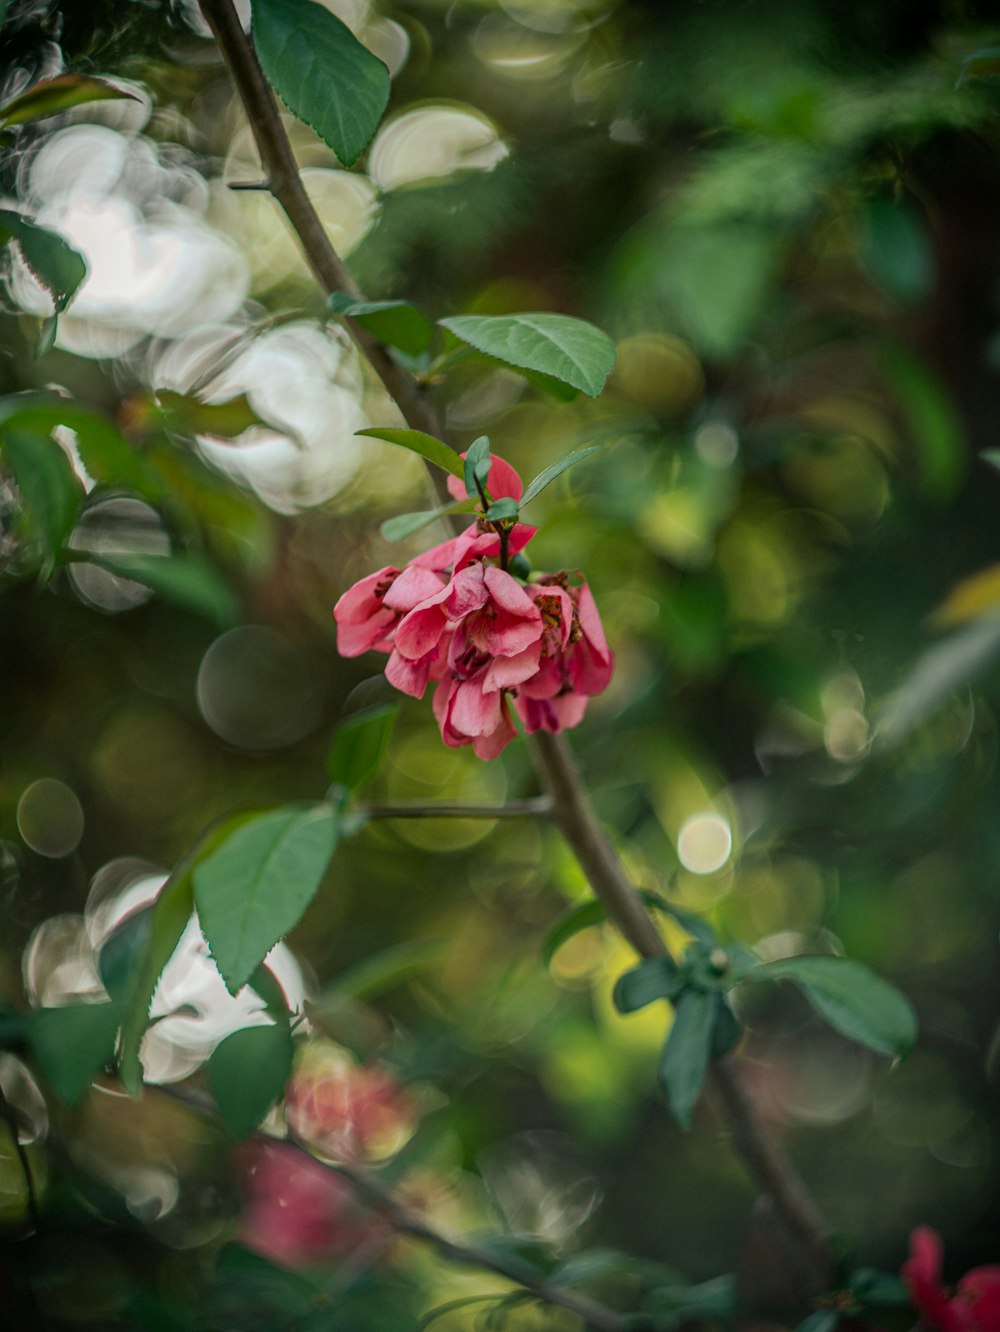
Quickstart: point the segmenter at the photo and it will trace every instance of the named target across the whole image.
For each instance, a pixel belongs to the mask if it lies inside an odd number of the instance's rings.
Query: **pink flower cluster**
[[[471,744],[481,759],[496,757],[516,734],[507,701],[511,700],[527,731],[558,731],[579,724],[590,697],[604,691],[613,672],[613,660],[592,595],[586,583],[573,584],[566,573],[542,575],[524,584],[502,567],[500,526],[480,518],[459,535],[418,556],[401,569],[388,565],[356,583],[339,599],[334,610],[340,654],[351,657],[372,650],[388,654],[385,676],[400,691],[420,699],[431,681],[436,687],[432,706],[445,743],[453,748]],[[522,482],[513,467],[494,456],[486,486],[493,499],[522,497]],[[510,520],[504,526],[503,556],[520,554],[538,529]],[[449,489],[456,498],[465,498],[459,482],[449,477]]]

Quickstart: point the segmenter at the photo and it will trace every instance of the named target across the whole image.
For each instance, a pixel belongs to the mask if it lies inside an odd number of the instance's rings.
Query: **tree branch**
[[[322,289],[328,293],[339,289],[357,298],[361,295],[348,270],[334,250],[305,191],[272,95],[230,0],[201,0],[202,8],[233,77],[251,127],[273,195],[284,212]],[[534,737],[533,750],[543,783],[551,795],[554,816],[595,892],[626,939],[642,958],[665,954],[665,946],[635,892],[611,844],[597,820],[564,738],[540,733]],[[727,1060],[713,1063],[712,1086],[732,1129],[733,1142],[757,1183],[772,1199],[796,1252],[789,1257],[801,1270],[806,1287],[817,1292],[827,1287],[831,1266],[827,1230],[818,1207],[777,1138],[757,1114]],[[346,327],[400,409],[409,426],[439,436],[442,431],[433,406],[421,387],[364,328],[345,318]]]
[[[362,818],[401,819],[442,818],[497,819],[542,816],[552,813],[553,803],[549,796],[542,796],[496,805],[480,805],[408,802],[402,803],[370,803],[357,806],[353,812]]]

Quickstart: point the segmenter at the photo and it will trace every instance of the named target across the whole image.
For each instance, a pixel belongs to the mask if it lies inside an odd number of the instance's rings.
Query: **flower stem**
[[[230,0],[201,0],[202,10],[231,73],[261,157],[263,171],[273,195],[285,213],[321,288],[328,294],[340,290],[361,300],[362,294],[330,242],[304,188],[272,94]],[[733,1144],[762,1190],[770,1197],[789,1237],[788,1266],[796,1268],[805,1292],[818,1292],[828,1285],[831,1261],[827,1230],[818,1207],[773,1131],[758,1115],[727,1059],[714,1062],[711,1085],[732,1131]],[[541,779],[552,799],[554,816],[593,888],[624,937],[643,958],[665,954],[665,946],[629,880],[609,840],[597,820],[570,751],[562,736],[535,735],[533,750]],[[365,328],[346,317],[343,323],[412,428],[440,437],[442,425],[424,389]]]

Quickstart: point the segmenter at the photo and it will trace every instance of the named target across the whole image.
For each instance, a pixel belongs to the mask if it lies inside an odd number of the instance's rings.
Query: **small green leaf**
[[[251,976],[248,985],[264,1002],[267,1010],[275,1021],[279,1023],[284,1022],[287,1026],[289,1011],[287,998],[279,982],[269,967],[262,963],[255,970]]]
[[[620,1013],[627,1014],[638,1010],[660,999],[673,999],[684,988],[685,980],[673,961],[666,957],[647,958],[618,978],[613,991],[613,1002]]]
[[[359,435],[368,436],[396,444],[416,453],[460,479],[464,479],[463,459],[443,441],[421,431],[399,428],[370,428],[354,432]]]
[[[716,1013],[711,1046],[711,1057],[720,1058],[727,1054],[737,1045],[743,1034],[742,1026],[732,1009],[725,995],[717,991],[714,996],[716,1001]]]
[[[2,428],[2,453],[16,481],[22,503],[22,525],[29,540],[37,542],[43,553],[43,566],[46,573],[51,573],[77,520],[84,497],[84,488],[63,449],[46,435],[28,430],[15,430],[4,424]]]
[[[428,349],[434,336],[434,325],[417,307],[403,301],[360,302],[340,292],[332,294],[328,301],[335,313],[349,317],[367,329],[383,343],[396,347],[411,356],[418,356]]]
[[[263,71],[282,101],[330,146],[344,166],[351,167],[372,138],[386,106],[391,85],[387,67],[355,39],[350,29],[327,9],[311,0],[252,0],[252,36]]]
[[[60,1097],[71,1105],[76,1104],[88,1090],[95,1075],[113,1059],[121,1016],[121,1006],[115,1002],[98,1002],[54,1008],[42,1008],[31,1016],[29,1037],[40,1071]]]
[[[745,980],[755,982],[787,979],[796,982],[824,1018],[842,1034],[877,1051],[901,1058],[912,1049],[917,1037],[916,1016],[908,1000],[894,987],[863,965],[853,960],[831,955],[810,955],[783,959],[761,965],[748,973]]]
[[[193,872],[195,899],[202,927],[220,972],[231,993],[236,994],[273,946],[297,924],[319,887],[338,840],[339,815],[331,804],[306,806],[290,806],[268,811],[239,826],[213,853],[196,865]]]
[[[194,397],[160,388],[149,400],[132,399],[129,407],[141,414],[144,407],[148,420],[173,433],[190,436],[202,434],[224,438],[234,438],[253,426],[264,424],[244,393],[221,403],[206,403]]]
[[[0,125],[7,126],[35,121],[92,101],[123,99],[140,100],[136,95],[100,78],[72,73],[68,73],[38,82],[0,107]]]
[[[139,1054],[142,1039],[148,1026],[150,1004],[160,975],[172,956],[194,909],[191,870],[194,857],[189,857],[179,865],[162,889],[152,909],[152,922],[147,943],[135,968],[126,993],[119,1060],[119,1070],[123,1085],[133,1096],[139,1093],[142,1081],[142,1069]],[[211,835],[195,854],[199,854],[206,845],[214,845]]]
[[[399,515],[384,521],[380,527],[380,532],[384,539],[391,542],[400,541],[422,530],[437,520],[455,514],[474,512],[478,504],[470,499],[463,499],[432,510]]]
[[[322,998],[368,1002],[390,990],[394,989],[442,961],[447,950],[440,940],[409,940],[384,950],[341,973],[325,990]]]
[[[87,266],[82,256],[57,233],[34,224],[17,212],[0,208],[0,241],[15,240],[28,267],[52,297],[57,313],[63,311],[69,304],[87,274]]]
[[[660,1059],[659,1080],[675,1118],[682,1128],[689,1129],[694,1108],[706,1077],[716,1020],[716,994],[688,989],[675,1000],[675,1017]]]
[[[246,1137],[256,1129],[271,1107],[281,1096],[292,1069],[293,1042],[287,1021],[249,1027],[234,1032],[218,1045],[208,1061],[207,1072],[209,1086],[227,1130],[235,1139]]]
[[[69,399],[50,394],[26,393],[0,397],[0,421],[5,428],[26,430],[49,436],[58,425],[71,429],[76,437],[76,449],[88,474],[100,484],[125,486],[148,498],[157,498],[163,487],[141,457],[112,424],[99,414]]]
[[[371,779],[378,770],[384,757],[398,708],[398,704],[388,703],[352,714],[339,724],[335,732],[327,763],[327,773],[331,781],[351,792]]]
[[[480,487],[485,491],[487,485],[491,464],[489,440],[487,436],[481,436],[475,440],[466,453],[464,464],[463,478],[468,496],[474,499],[479,496]]]
[[[197,555],[162,556],[143,554],[119,554],[80,551],[74,557],[88,561],[116,574],[133,580],[151,588],[166,601],[201,615],[222,627],[234,624],[239,616],[239,602],[235,593],[213,564]]]
[[[519,509],[518,502],[510,497],[503,497],[490,504],[485,513],[486,519],[492,522],[513,520],[518,517]]]
[[[968,445],[962,423],[953,401],[946,388],[927,366],[896,345],[884,345],[880,351],[880,363],[890,388],[896,395],[913,442],[924,491],[938,499],[948,499],[956,492],[966,473],[969,461]]]
[[[136,911],[119,924],[102,945],[98,958],[98,970],[101,981],[111,998],[115,1000],[126,1000],[135,971],[145,956],[151,942],[154,912],[152,906]]]
[[[587,457],[600,450],[600,445],[593,445],[572,453],[545,469],[534,478],[527,487],[520,502],[522,508],[529,503],[554,480],[565,471]]]
[[[611,339],[599,329],[583,320],[559,314],[529,313],[504,316],[457,316],[438,321],[451,333],[480,352],[516,369],[549,376],[595,397],[600,394],[615,362],[615,347]]]
[[[796,1332],[834,1332],[841,1320],[840,1311],[833,1309],[823,1309],[809,1315],[797,1325]]]
[[[560,947],[579,932],[604,922],[607,917],[606,907],[599,899],[591,899],[573,907],[559,920],[546,937],[542,947],[542,955],[546,965],[550,965]]]

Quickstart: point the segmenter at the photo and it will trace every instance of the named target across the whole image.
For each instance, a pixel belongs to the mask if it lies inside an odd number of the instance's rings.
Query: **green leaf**
[[[900,745],[915,728],[955,691],[966,687],[993,665],[1000,654],[1000,615],[994,613],[981,616],[931,646],[918,658],[907,677],[887,700],[880,714],[875,739],[875,747],[885,753]]]
[[[28,267],[51,295],[57,314],[67,307],[87,274],[87,267],[83,257],[57,233],[36,225],[18,213],[10,210],[0,209],[0,240],[16,242]]]
[[[443,441],[421,431],[399,428],[370,428],[354,432],[359,435],[368,436],[396,444],[416,453],[460,479],[464,479],[463,459]]]
[[[503,497],[490,504],[485,513],[486,519],[493,522],[514,520],[518,517],[519,506],[517,501],[509,497]]]
[[[442,960],[446,952],[445,946],[440,940],[409,940],[384,950],[341,973],[324,991],[324,998],[348,999],[357,1002],[367,1002],[405,983]]]
[[[134,1096],[141,1089],[142,1073],[139,1051],[148,1023],[150,1005],[159,977],[173,954],[194,909],[191,870],[193,855],[182,862],[164,885],[152,909],[152,922],[147,942],[128,988],[124,1004],[121,1047],[119,1055],[119,1070],[123,1085]],[[214,843],[212,837],[221,835],[221,830],[202,843],[195,855]]]
[[[30,1019],[29,1037],[40,1071],[61,1098],[72,1105],[78,1102],[88,1090],[95,1075],[113,1059],[121,1016],[121,1006],[115,1002],[100,1002],[37,1010]]]
[[[449,515],[474,512],[477,506],[476,502],[467,498],[431,510],[399,515],[384,521],[380,527],[380,533],[386,541],[394,542],[402,540],[425,528],[434,522]]]
[[[716,992],[715,996],[716,1006],[716,1013],[711,1046],[711,1057],[720,1058],[727,1054],[737,1045],[743,1034],[743,1028],[724,994]]]
[[[66,454],[50,437],[33,431],[9,429],[5,424],[2,430],[2,452],[18,486],[22,503],[22,524],[29,540],[36,541],[42,549],[44,571],[49,574],[56,564],[79,515],[85,491]]]
[[[335,313],[349,317],[362,325],[383,343],[396,347],[412,356],[418,356],[428,349],[434,336],[434,325],[419,309],[405,301],[360,302],[340,292],[332,294],[328,302]]]
[[[287,1026],[289,1011],[288,1003],[284,991],[271,969],[263,963],[254,970],[248,984],[264,1002],[267,1010],[276,1022],[284,1022]]]
[[[529,503],[554,480],[565,471],[587,457],[600,450],[600,445],[594,445],[571,453],[542,471],[529,484],[523,494],[520,503],[522,508]]]
[[[389,99],[390,81],[387,67],[355,39],[349,28],[327,9],[311,0],[252,0],[252,36],[264,74],[283,102],[330,146],[344,166],[352,166],[373,136]]]
[[[30,122],[94,101],[123,99],[140,100],[136,95],[100,78],[67,72],[54,78],[38,82],[0,107],[0,125],[7,126]]]
[[[660,999],[673,999],[684,987],[685,979],[673,961],[666,957],[647,958],[618,978],[613,991],[613,1002],[620,1013],[627,1014],[638,1010]]]
[[[796,1332],[834,1332],[840,1323],[841,1315],[839,1311],[834,1309],[824,1309],[812,1313],[796,1326]]]
[[[546,965],[550,965],[556,953],[562,945],[581,931],[604,922],[607,917],[607,911],[603,903],[598,899],[591,899],[573,907],[559,920],[546,937],[542,947],[542,955]]]
[[[389,703],[355,713],[340,723],[336,729],[327,762],[327,773],[331,781],[351,792],[371,779],[378,770],[384,757],[398,708],[397,704]]]
[[[925,223],[919,213],[908,205],[878,197],[870,202],[862,215],[860,257],[865,267],[879,285],[892,297],[906,305],[915,304],[929,295],[935,276],[934,253]]]
[[[237,1139],[246,1137],[256,1129],[271,1107],[281,1096],[292,1069],[293,1042],[287,1021],[244,1028],[231,1034],[218,1045],[208,1061],[207,1072],[209,1087],[219,1109],[223,1121],[230,1134]]]
[[[486,490],[491,464],[489,441],[488,437],[482,436],[475,440],[466,453],[464,461],[463,478],[468,496],[474,500],[479,496],[480,488]]]
[[[269,811],[238,827],[212,854],[195,866],[193,873],[195,898],[201,924],[221,975],[231,993],[236,994],[273,946],[297,924],[319,887],[338,840],[339,814],[331,804],[285,807]]]
[[[50,394],[31,393],[10,395],[0,399],[0,423],[11,429],[24,429],[49,436],[56,427],[64,426],[75,432],[77,452],[88,474],[100,484],[125,486],[150,498],[157,498],[162,491],[162,486],[141,457],[112,424],[99,414],[71,400]]]
[[[239,619],[239,602],[235,593],[213,564],[197,555],[162,556],[145,554],[121,554],[75,551],[74,557],[90,562],[120,576],[132,579],[151,588],[166,601],[201,615],[223,628],[233,624]]]
[[[693,1111],[706,1077],[716,1020],[716,994],[687,989],[675,1001],[675,1017],[660,1059],[659,1080],[675,1118],[682,1128],[689,1128]]]
[[[889,386],[897,397],[915,448],[923,487],[928,494],[942,500],[952,497],[964,478],[968,465],[968,448],[960,417],[948,392],[929,368],[898,346],[885,345],[880,349],[880,362]]]
[[[917,1037],[916,1016],[909,1002],[896,988],[856,961],[830,955],[811,955],[783,959],[761,965],[748,973],[745,980],[753,982],[789,979],[798,985],[823,1017],[842,1034],[877,1051],[901,1058],[912,1049]]]
[[[191,396],[160,388],[148,399],[132,399],[129,407],[138,413],[141,421],[143,411],[149,423],[158,425],[170,432],[187,436],[203,434],[225,438],[234,438],[253,426],[264,424],[244,394],[220,403],[207,403]]]
[[[599,329],[583,320],[559,314],[530,313],[505,316],[456,316],[439,321],[443,327],[476,350],[518,370],[532,371],[549,376],[595,397],[600,394],[615,362],[615,347],[611,339]]]
[[[102,946],[98,958],[98,970],[101,981],[111,998],[115,1000],[126,1000],[134,974],[148,950],[151,941],[154,911],[151,904],[147,909],[139,910],[128,916],[108,937]]]

